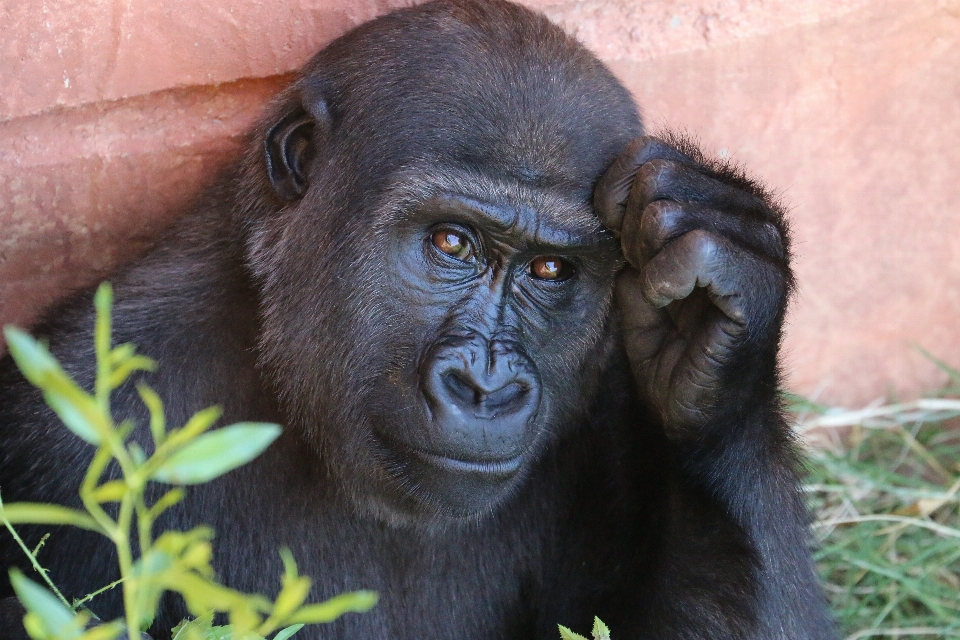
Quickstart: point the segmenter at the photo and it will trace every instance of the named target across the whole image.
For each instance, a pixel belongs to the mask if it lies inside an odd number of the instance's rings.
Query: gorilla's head
[[[522,482],[530,467],[589,404],[610,347],[611,284],[622,263],[617,243],[600,225],[590,205],[594,182],[628,141],[642,132],[631,96],[592,54],[541,16],[506,2],[433,1],[383,17],[346,34],[319,53],[278,101],[246,163],[247,181],[259,184],[260,192],[247,195],[243,222],[248,239],[249,264],[262,292],[261,362],[278,388],[289,422],[305,434],[338,482],[360,506],[387,517],[436,515],[462,517],[489,512]]]

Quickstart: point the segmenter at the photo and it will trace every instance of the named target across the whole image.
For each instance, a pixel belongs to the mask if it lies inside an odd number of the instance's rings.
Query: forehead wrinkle
[[[564,201],[557,202],[548,200],[534,210],[534,228],[530,230],[534,242],[541,245],[560,246],[595,244],[602,238],[605,232],[593,210],[589,205],[577,205]]]
[[[381,229],[402,221],[413,215],[417,206],[433,198],[455,195],[475,204],[484,214],[507,229],[516,229],[522,217],[519,211],[526,210],[534,213],[535,228],[524,230],[538,243],[549,245],[584,244],[594,243],[608,235],[595,214],[590,202],[574,198],[556,188],[544,188],[490,176],[480,172],[449,167],[443,168],[431,167],[427,170],[412,166],[397,173],[380,198],[374,213],[375,229]],[[496,205],[504,205],[511,211],[508,219]],[[495,205],[487,209],[484,204]]]

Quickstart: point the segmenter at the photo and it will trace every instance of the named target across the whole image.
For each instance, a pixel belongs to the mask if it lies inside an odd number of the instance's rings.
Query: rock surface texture
[[[635,94],[650,130],[682,129],[698,135],[705,148],[743,163],[778,189],[792,208],[799,288],[787,328],[788,382],[792,390],[833,402],[857,404],[891,392],[908,397],[942,382],[938,370],[915,349],[919,345],[956,366],[960,361],[960,0],[529,0],[597,52]],[[407,2],[400,0],[294,0],[282,3],[226,2],[198,3],[188,0],[0,0],[0,309],[0,323],[28,324],[57,297],[101,278],[117,265],[136,257],[240,147],[242,136],[266,102],[313,52],[350,27]]]

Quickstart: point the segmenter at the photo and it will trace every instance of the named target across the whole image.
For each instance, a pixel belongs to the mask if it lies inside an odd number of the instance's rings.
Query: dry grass
[[[937,396],[906,403],[873,405],[859,410],[836,410],[793,397],[799,432],[810,445],[809,470],[805,489],[819,521],[814,525],[821,543],[816,555],[832,606],[846,640],[866,638],[960,638],[960,419],[960,372],[945,367],[951,378],[951,386]]]

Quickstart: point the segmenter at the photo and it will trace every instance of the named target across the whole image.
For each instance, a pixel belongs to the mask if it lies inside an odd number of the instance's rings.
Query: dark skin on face
[[[244,155],[142,260],[115,274],[114,342],[132,342],[161,365],[143,378],[162,396],[171,426],[213,403],[224,407],[223,423],[270,420],[284,425],[283,434],[261,457],[216,482],[195,486],[159,526],[183,531],[203,523],[217,530],[215,567],[224,584],[249,592],[275,594],[282,568],[276,549],[290,547],[303,573],[314,578],[311,602],[354,589],[377,589],[382,599],[372,612],[301,630],[298,639],[556,640],[558,623],[584,631],[599,615],[619,638],[646,640],[831,640],[835,635],[813,567],[790,432],[780,408],[778,350],[791,281],[787,229],[781,208],[759,184],[678,136],[646,136],[630,95],[595,57],[541,15],[500,0],[441,0],[398,11],[356,28],[322,50],[273,104]],[[92,449],[64,429],[7,358],[0,360],[0,487],[5,501],[55,502],[72,506]],[[82,597],[117,579],[110,545],[87,531],[61,529],[43,544],[40,559],[67,597]],[[34,330],[84,385],[93,381],[91,290],[68,299]],[[132,436],[149,448],[148,415],[131,384],[112,397],[113,414],[141,425]],[[25,638],[9,585],[0,581],[0,638]],[[166,596],[150,633],[162,640],[187,613],[181,600]],[[0,576],[12,565],[30,571],[19,548],[0,530]],[[90,603],[101,618],[117,618],[123,606],[114,589]],[[47,528],[22,527],[27,544],[36,547]]]
[[[409,429],[388,423],[375,431],[387,450],[447,511],[464,514],[463,504],[471,504],[470,513],[486,502],[495,503],[513,491],[559,419],[550,392],[565,383],[542,362],[557,358],[550,350],[554,335],[593,315],[592,323],[600,322],[621,257],[612,233],[602,231],[595,216],[558,211],[551,216],[531,207],[511,203],[482,201],[462,194],[444,193],[410,208],[387,228],[388,244],[380,256],[390,268],[389,297],[406,315],[406,321],[429,337],[406,364],[408,375],[399,386],[416,417]],[[574,377],[571,371],[559,371],[562,378]]]

